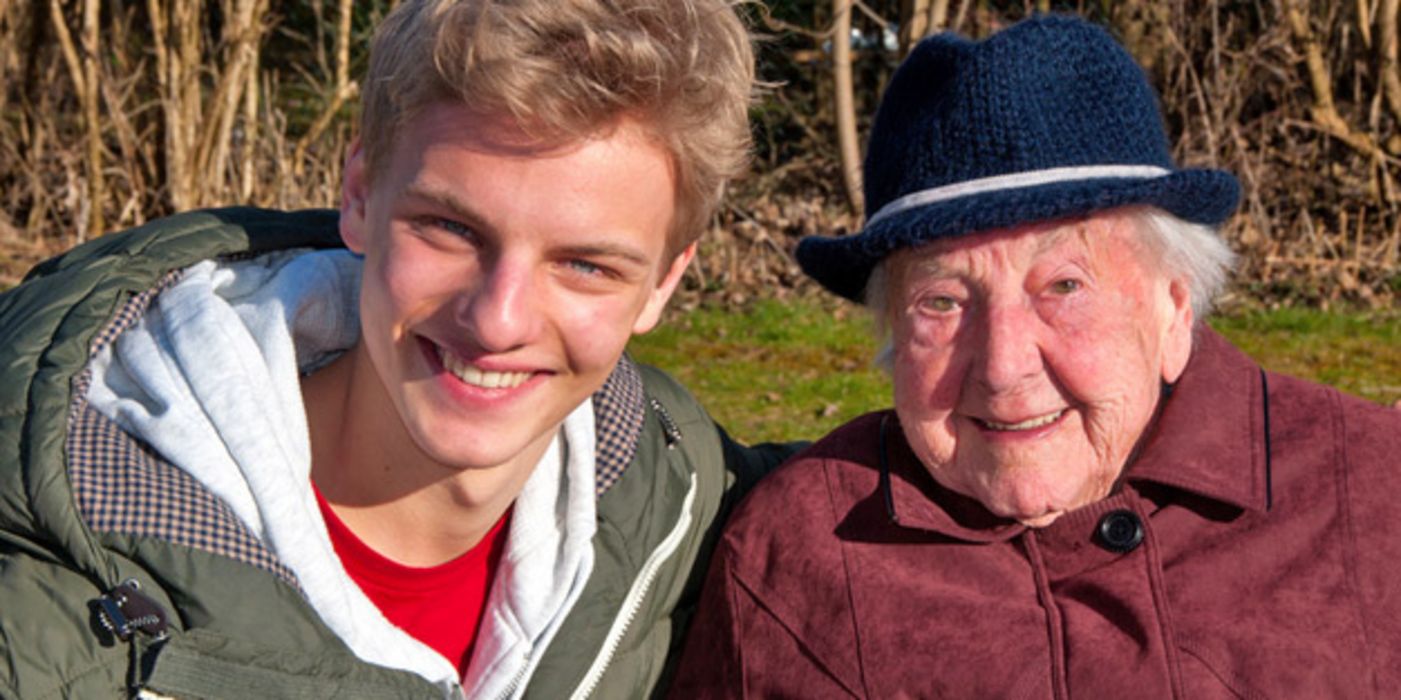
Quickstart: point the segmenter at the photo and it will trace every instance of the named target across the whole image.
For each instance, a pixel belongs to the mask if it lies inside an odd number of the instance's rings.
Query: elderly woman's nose
[[[1035,314],[1021,304],[988,306],[983,321],[981,348],[975,348],[978,379],[994,392],[1014,389],[1028,378],[1039,375],[1044,367],[1039,343]]]

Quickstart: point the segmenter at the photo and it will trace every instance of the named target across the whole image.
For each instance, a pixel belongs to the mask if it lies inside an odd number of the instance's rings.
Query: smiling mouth
[[[438,356],[444,368],[464,383],[475,387],[491,389],[510,389],[521,385],[532,376],[532,372],[502,372],[482,370],[462,360],[439,345],[436,349]]]
[[[1055,422],[1065,413],[1066,409],[1061,409],[1052,413],[1015,423],[1003,423],[981,418],[973,418],[982,426],[995,431],[1006,432],[1026,431],[1046,426]]]

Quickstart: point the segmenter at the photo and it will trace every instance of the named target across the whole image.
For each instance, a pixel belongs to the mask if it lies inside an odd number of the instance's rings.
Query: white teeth
[[[995,421],[984,419],[980,419],[982,423],[992,429],[1000,431],[1015,431],[1030,430],[1047,425],[1055,421],[1064,413],[1064,408],[1051,414],[1036,418],[1029,419],[1018,423],[1000,423]]]
[[[503,372],[483,371],[472,365],[464,362],[443,348],[438,346],[437,351],[442,363],[447,370],[467,384],[483,388],[513,388],[523,383],[532,375],[528,372]]]

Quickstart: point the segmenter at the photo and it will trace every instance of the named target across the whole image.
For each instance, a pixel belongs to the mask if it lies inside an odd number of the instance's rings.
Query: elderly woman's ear
[[[1168,291],[1171,319],[1164,341],[1162,373],[1162,380],[1169,384],[1175,383],[1184,370],[1192,352],[1195,318],[1189,284],[1184,278],[1179,277],[1169,281]]]

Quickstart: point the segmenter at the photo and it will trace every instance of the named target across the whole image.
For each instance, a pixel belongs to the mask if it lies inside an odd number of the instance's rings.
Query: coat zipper
[[[498,697],[502,700],[506,700],[514,696],[516,690],[532,666],[528,657],[525,662],[517,672],[508,685]]]
[[[697,489],[696,476],[693,472],[690,476],[690,488],[683,502],[679,519],[674,527],[645,561],[636,580],[625,598],[617,616],[611,626],[598,655],[594,660],[580,684],[571,696],[571,700],[583,700],[593,693],[612,660],[624,636],[628,630],[663,565],[678,549],[693,519],[692,509]]]

